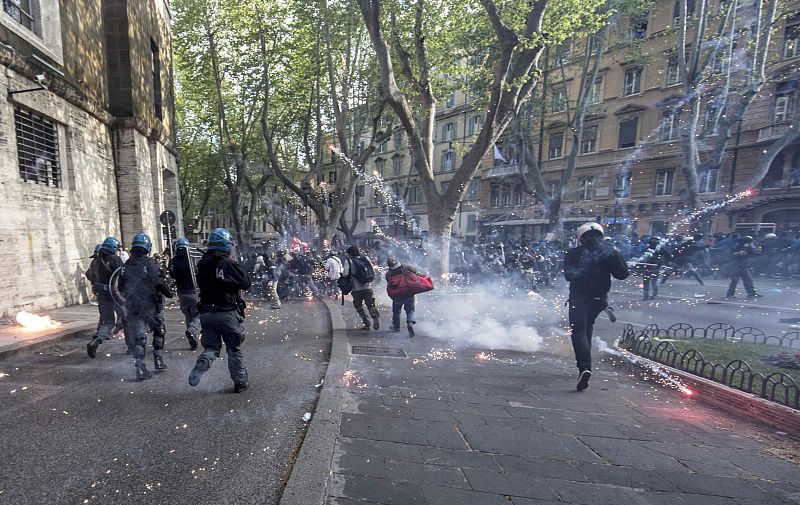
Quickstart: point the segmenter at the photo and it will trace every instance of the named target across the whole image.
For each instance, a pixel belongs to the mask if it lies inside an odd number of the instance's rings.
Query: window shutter
[[[621,122],[619,128],[619,148],[632,147],[636,144],[636,134],[638,123],[638,117],[634,117]]]

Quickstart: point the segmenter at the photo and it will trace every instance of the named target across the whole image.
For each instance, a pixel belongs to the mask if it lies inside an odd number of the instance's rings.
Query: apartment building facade
[[[664,0],[638,19],[617,20],[621,29],[609,31],[597,78],[591,89],[589,109],[574,176],[569,182],[561,211],[565,231],[573,230],[581,223],[596,219],[616,232],[665,233],[680,216],[686,198],[677,116],[672,109],[683,93],[674,52],[678,42],[676,31],[678,4],[672,0]],[[705,205],[723,201],[753,176],[758,162],[768,146],[791,128],[792,113],[797,106],[800,18],[796,2],[783,12],[774,31],[767,66],[769,79],[728,141],[722,167],[700,178],[700,199]],[[580,69],[586,50],[586,40],[572,40],[550,50],[548,80],[539,87],[546,90],[539,103],[544,116],[537,115],[524,138],[534,146],[548,194],[556,192],[572,142],[566,119],[567,100],[574,107],[580,80]],[[522,166],[518,142],[501,142],[499,159],[483,169],[480,222],[482,234],[503,238],[543,238],[551,229],[542,204],[524,191],[520,174]],[[749,223],[774,223],[777,229],[796,230],[800,225],[800,145],[796,142],[784,148],[753,195],[702,217],[707,232],[726,232]],[[713,103],[702,104],[706,120],[714,115]],[[741,2],[741,16],[754,7],[752,2]],[[634,43],[639,57],[629,56]],[[561,74],[559,60],[564,62],[565,80]],[[705,130],[706,137],[713,140],[715,133]],[[711,9],[719,9],[719,4],[712,2]]]
[[[0,244],[16,258],[0,283],[0,317],[24,309],[39,310],[87,301],[90,290],[83,276],[95,244],[110,235],[120,237],[129,248],[134,234],[143,231],[150,234],[158,251],[166,246],[158,216],[167,209],[177,214],[176,229],[181,229],[176,150],[174,144],[174,118],[169,4],[164,0],[3,0],[0,12],[0,87],[6,95],[0,106]]]

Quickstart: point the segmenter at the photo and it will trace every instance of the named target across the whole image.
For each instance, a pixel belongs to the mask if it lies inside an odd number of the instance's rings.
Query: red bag
[[[403,298],[433,290],[434,286],[431,278],[427,275],[420,275],[405,269],[401,274],[389,277],[387,284],[387,292],[390,298],[394,299],[399,298]]]

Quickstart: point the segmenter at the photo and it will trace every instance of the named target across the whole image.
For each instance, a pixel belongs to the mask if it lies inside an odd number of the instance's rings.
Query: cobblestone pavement
[[[385,330],[368,332],[348,329],[349,344],[402,349],[408,357],[394,358],[350,354],[349,369],[341,380],[346,389],[326,502],[332,505],[380,504],[393,505],[526,505],[560,503],[596,505],[641,504],[768,505],[800,503],[800,468],[776,455],[785,450],[797,454],[797,441],[773,432],[766,426],[747,423],[745,414],[736,417],[706,405],[610,359],[597,362],[589,390],[582,393],[575,391],[576,376],[566,341],[549,346],[548,353],[491,352],[484,349],[447,350],[442,343],[419,334],[413,339]],[[351,303],[342,309],[349,329],[358,326]],[[383,308],[382,324],[388,327],[387,308]]]

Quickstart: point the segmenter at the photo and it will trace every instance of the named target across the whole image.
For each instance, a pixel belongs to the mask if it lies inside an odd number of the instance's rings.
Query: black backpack
[[[373,281],[375,276],[373,267],[370,261],[366,258],[362,256],[356,256],[351,259],[350,275],[363,285]]]

